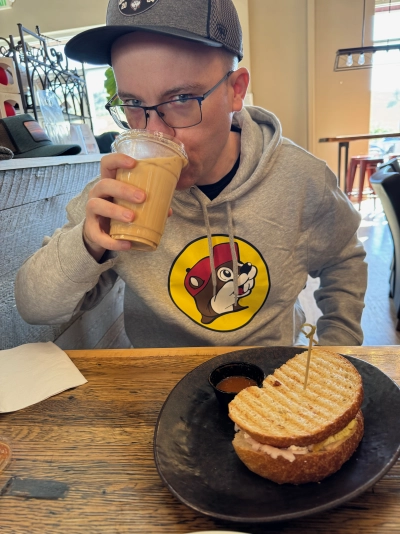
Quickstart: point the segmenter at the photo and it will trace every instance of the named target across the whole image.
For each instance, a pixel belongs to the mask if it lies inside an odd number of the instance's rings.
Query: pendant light
[[[362,69],[372,68],[373,64],[373,54],[380,51],[400,50],[400,44],[383,45],[375,46],[364,46],[365,20],[365,8],[366,0],[363,0],[362,36],[361,47],[350,48],[346,49],[339,49],[336,53],[334,68],[334,71],[341,71],[339,72]],[[391,0],[389,0],[389,16],[391,11]]]

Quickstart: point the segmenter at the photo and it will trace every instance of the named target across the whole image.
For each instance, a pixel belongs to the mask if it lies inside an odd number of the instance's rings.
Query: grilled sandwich
[[[229,416],[235,423],[238,430],[233,441],[234,450],[249,469],[262,476],[278,483],[290,483],[297,484],[321,480],[339,469],[352,455],[362,438],[364,430],[363,417],[360,409],[363,399],[362,379],[356,368],[345,358],[329,350],[313,349],[306,390],[304,386],[307,352],[297,355],[265,378],[262,388],[250,387],[241,391],[229,405]]]

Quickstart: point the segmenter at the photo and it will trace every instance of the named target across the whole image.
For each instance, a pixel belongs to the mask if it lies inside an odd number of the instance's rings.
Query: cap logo
[[[38,142],[45,141],[50,141],[50,140],[46,133],[36,121],[27,121],[23,123],[24,126],[29,132],[34,141]]]
[[[118,0],[119,11],[124,15],[130,16],[133,15],[137,15],[146,11],[155,5],[159,0]]]
[[[227,36],[227,28],[222,24],[218,23],[217,26],[217,31],[220,38],[225,41]]]

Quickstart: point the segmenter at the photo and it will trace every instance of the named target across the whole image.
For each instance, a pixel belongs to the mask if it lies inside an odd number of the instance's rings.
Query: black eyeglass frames
[[[213,92],[234,72],[230,71],[208,91],[201,96],[179,98],[152,106],[142,106],[138,105],[124,104],[116,93],[108,102],[105,107],[109,112],[118,126],[123,129],[145,129],[149,118],[149,111],[154,110],[163,121],[171,128],[186,128],[194,126],[202,122],[202,102]]]

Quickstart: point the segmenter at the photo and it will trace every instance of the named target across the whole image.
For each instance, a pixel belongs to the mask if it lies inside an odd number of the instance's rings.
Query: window
[[[390,50],[392,51],[375,53],[372,71],[371,88],[371,100],[370,133],[400,132],[400,50]],[[400,44],[400,1],[384,2],[380,0],[376,0],[376,9],[374,21],[374,45]],[[370,144],[370,152],[383,156],[393,154],[400,154],[400,138],[386,138],[373,140]]]
[[[108,66],[93,66],[85,65],[86,77],[89,105],[91,112],[94,134],[99,135],[102,133],[110,131],[120,131],[120,130],[109,113],[105,108],[105,105],[109,98],[104,87],[105,76],[105,72]]]

